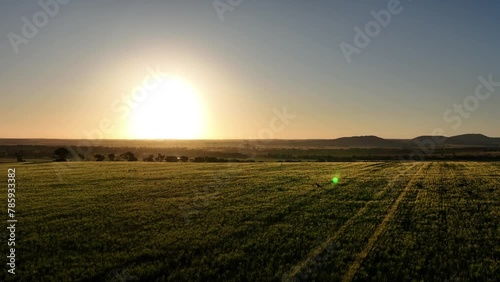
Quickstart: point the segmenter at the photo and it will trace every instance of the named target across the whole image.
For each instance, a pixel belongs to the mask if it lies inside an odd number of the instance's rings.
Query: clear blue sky
[[[57,13],[25,43],[17,43],[18,54],[12,44],[12,33],[22,37],[23,16],[33,23],[33,16],[43,10],[37,1],[6,0],[0,3],[0,67],[2,137],[84,138],[105,120],[113,124],[113,129],[102,133],[103,138],[256,138],[268,128],[275,115],[272,109],[286,109],[295,117],[278,130],[271,129],[273,138],[332,138],[355,135],[376,135],[389,138],[406,138],[431,134],[435,128],[442,128],[446,136],[472,132],[500,137],[500,87],[463,118],[453,111],[453,106],[462,104],[465,98],[474,94],[479,83],[478,76],[491,76],[500,83],[500,1],[400,1],[398,14],[392,14],[390,22],[348,63],[340,47],[342,42],[354,45],[355,26],[362,28],[375,18],[369,12],[385,9],[390,1],[280,1],[242,0],[241,4],[225,12],[222,21],[211,1],[73,1],[59,5]],[[185,91],[164,87],[161,94],[154,92],[122,119],[112,104],[140,84],[148,75],[147,68],[157,68],[181,80],[193,90],[195,98],[187,100]],[[131,130],[132,126],[143,127],[144,131]],[[442,116],[451,109],[447,122]],[[186,132],[180,135],[179,123]],[[169,95],[172,99],[158,98]],[[176,107],[184,110],[168,110]]]

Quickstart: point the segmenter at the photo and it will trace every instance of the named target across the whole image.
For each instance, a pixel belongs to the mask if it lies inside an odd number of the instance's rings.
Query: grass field
[[[441,281],[495,281],[500,275],[500,163],[430,162],[280,163],[228,164],[91,162],[71,163],[15,164],[0,164],[3,182],[7,183],[7,169],[15,166],[17,187],[16,196],[16,277],[1,271],[0,281],[243,281],[360,281],[373,280],[406,281],[410,280]],[[7,264],[7,230],[2,228],[2,266]],[[6,190],[2,202],[2,208],[7,209]],[[333,177],[340,179],[336,185],[330,181]]]

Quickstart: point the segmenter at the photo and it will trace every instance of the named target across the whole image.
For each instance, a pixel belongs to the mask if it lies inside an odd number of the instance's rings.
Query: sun
[[[170,77],[165,79],[155,87],[149,91],[147,97],[138,104],[136,108],[132,110],[129,123],[129,135],[135,139],[193,139],[202,137],[203,131],[203,111],[201,99],[196,90],[193,86],[183,79],[179,77]]]

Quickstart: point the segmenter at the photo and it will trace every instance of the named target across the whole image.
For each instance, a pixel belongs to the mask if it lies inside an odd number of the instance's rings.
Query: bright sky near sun
[[[480,83],[479,76],[500,84],[500,37],[498,32],[500,5],[498,1],[399,1],[300,1],[296,0],[280,1],[246,0],[238,1],[160,1],[68,1],[42,0],[38,1],[3,1],[0,5],[0,98],[1,138],[198,138],[205,139],[274,137],[279,138],[332,138],[356,135],[376,135],[387,138],[410,138],[420,135],[430,135],[437,126],[447,135],[481,133],[491,136],[500,136],[500,85]],[[474,96],[478,85],[482,85],[481,93],[491,92],[490,98],[480,99]],[[293,118],[283,122],[283,109]]]

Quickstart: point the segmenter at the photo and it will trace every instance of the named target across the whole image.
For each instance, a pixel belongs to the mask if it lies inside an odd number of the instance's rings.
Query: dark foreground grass
[[[8,167],[15,167],[17,184],[16,201],[16,276],[7,274],[7,229],[2,230],[2,270],[0,281],[274,281],[304,279],[336,281],[349,276],[348,271],[356,260],[360,265],[352,279],[357,280],[377,280],[385,276],[395,280],[430,279],[493,281],[500,271],[499,226],[499,189],[500,167],[493,163],[427,163],[425,171],[420,163],[266,163],[244,164],[90,163],[60,163],[0,165],[5,184]],[[372,235],[377,230],[410,180],[416,176],[418,181],[405,193],[393,216],[364,259],[357,259]],[[335,175],[341,179],[337,185],[328,183]],[[1,205],[6,209],[6,192]]]

